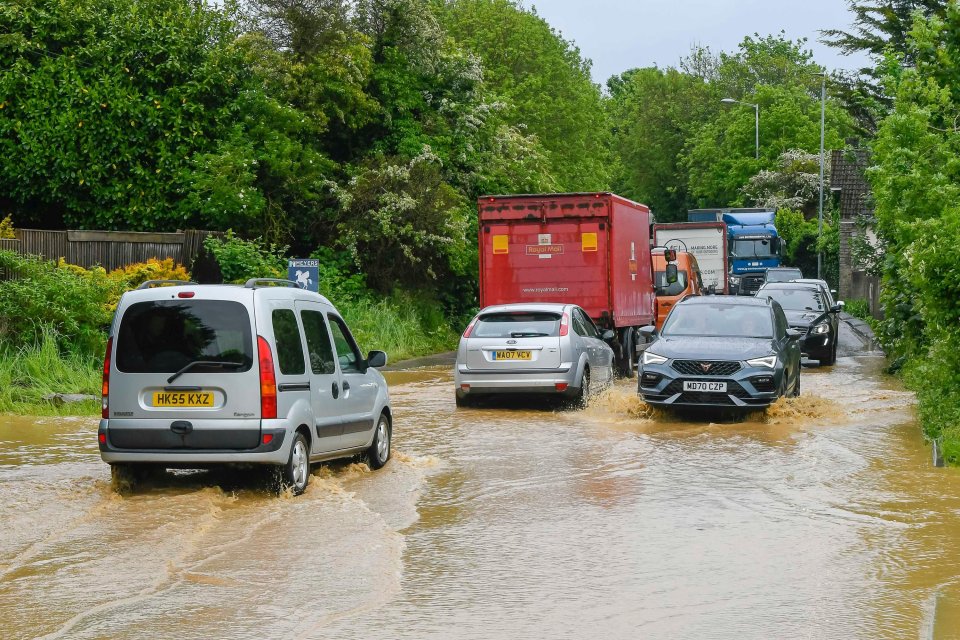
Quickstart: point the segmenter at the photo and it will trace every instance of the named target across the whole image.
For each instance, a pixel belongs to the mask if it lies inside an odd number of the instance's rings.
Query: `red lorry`
[[[650,213],[648,207],[610,193],[557,194],[484,196],[479,199],[479,275],[481,308],[498,304],[529,302],[557,302],[578,304],[603,328],[616,330],[614,349],[620,374],[634,376],[638,344],[642,339],[637,329],[655,322],[655,297],[650,249]]]

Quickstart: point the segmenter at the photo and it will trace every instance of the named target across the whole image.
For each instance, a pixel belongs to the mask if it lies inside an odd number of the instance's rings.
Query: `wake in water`
[[[701,415],[706,423],[713,421],[722,414],[736,422],[755,422],[767,424],[787,425],[792,424],[801,425],[816,421],[840,422],[846,420],[847,414],[840,405],[831,400],[813,395],[795,397],[782,397],[764,410],[734,412],[724,409],[713,411],[709,409],[677,410],[655,407],[646,403],[630,388],[619,386],[609,388],[592,398],[583,412],[592,418],[629,419],[645,423],[667,423],[688,422],[692,416]]]

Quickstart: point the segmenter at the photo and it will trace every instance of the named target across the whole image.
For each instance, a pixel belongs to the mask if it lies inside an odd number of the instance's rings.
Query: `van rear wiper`
[[[167,384],[171,383],[180,376],[192,368],[199,365],[212,366],[220,366],[233,368],[237,368],[245,366],[244,363],[221,361],[214,361],[196,360],[189,363],[167,379]]]

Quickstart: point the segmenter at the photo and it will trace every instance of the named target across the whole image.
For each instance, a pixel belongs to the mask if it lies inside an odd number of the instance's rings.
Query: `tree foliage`
[[[882,302],[885,314],[879,333],[890,354],[907,358],[907,378],[918,392],[921,416],[930,437],[945,437],[945,456],[954,462],[960,461],[960,303],[960,149],[960,132],[957,115],[960,105],[960,7],[951,2],[942,17],[916,18],[906,43],[914,67],[904,69],[898,56],[892,54],[885,65],[890,72],[884,81],[895,90],[895,109],[882,123],[873,146],[875,167],[869,173],[875,202],[876,231],[886,249],[883,270]]]

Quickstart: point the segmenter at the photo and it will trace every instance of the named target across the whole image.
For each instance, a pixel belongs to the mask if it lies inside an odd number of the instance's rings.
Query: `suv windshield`
[[[765,288],[757,295],[764,295],[773,299],[780,303],[785,310],[805,311],[815,311],[822,312],[826,310],[826,306],[824,302],[823,296],[819,288],[815,289],[789,289]]]
[[[769,338],[773,336],[773,330],[770,309],[765,306],[728,304],[681,304],[675,307],[668,317],[661,332],[662,336],[746,337]]]
[[[202,361],[188,370],[193,373],[214,372],[236,372],[249,370],[253,361],[250,319],[246,308],[238,302],[217,300],[159,300],[132,304],[124,314],[119,327],[116,360],[118,370],[129,373],[176,373],[193,362]]]
[[[687,289],[688,277],[687,272],[678,270],[677,277],[677,281],[671,284],[667,282],[666,271],[657,271],[654,275],[654,280],[657,296],[674,296],[680,294]]]
[[[554,313],[534,312],[516,312],[514,313],[496,313],[483,315],[478,320],[470,337],[478,338],[507,338],[559,336],[560,315]]]

